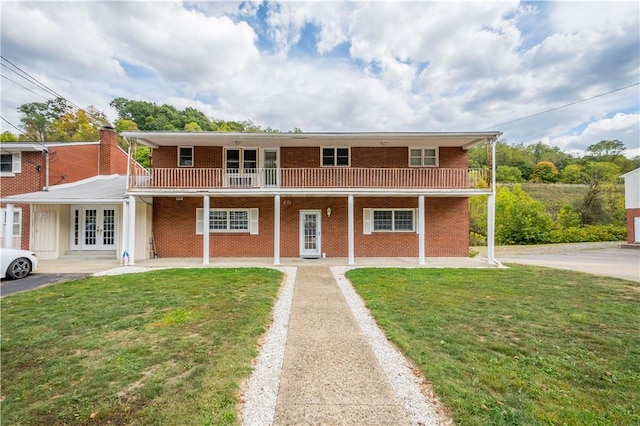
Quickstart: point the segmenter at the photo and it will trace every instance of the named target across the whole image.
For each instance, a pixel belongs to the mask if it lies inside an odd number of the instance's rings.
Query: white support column
[[[14,217],[14,204],[10,203],[5,206],[5,236],[4,234],[5,240],[5,248],[9,249],[13,248],[13,229],[14,221],[13,223]]]
[[[122,204],[122,224],[121,251],[121,264],[124,264],[126,259],[128,262],[129,256],[128,252],[129,236],[129,210],[128,201],[124,200]]]
[[[424,195],[420,195],[418,199],[418,234],[419,242],[418,247],[419,265],[425,265],[425,209],[424,202],[425,204],[425,199]]]
[[[491,179],[491,193],[488,197],[487,202],[487,259],[488,263],[494,265],[499,264],[495,258],[495,209],[496,187],[496,141],[494,140],[490,142],[491,146],[491,166],[492,170]]]
[[[202,265],[208,265],[210,262],[209,247],[210,249],[210,228],[209,230],[210,223],[209,219],[210,203],[210,195],[204,195],[203,200],[203,261]]]
[[[129,197],[129,219],[128,228],[129,232],[128,239],[129,242],[128,247],[129,261],[129,265],[135,265],[135,244],[136,234],[135,230],[136,208],[136,203],[135,196],[131,195]]]
[[[274,253],[274,265],[280,265],[280,195],[275,195],[274,200]]]
[[[348,265],[355,265],[354,246],[354,196],[349,194],[348,199]]]
[[[488,263],[494,265],[496,264],[495,255],[495,195],[492,194],[487,197],[487,259]]]

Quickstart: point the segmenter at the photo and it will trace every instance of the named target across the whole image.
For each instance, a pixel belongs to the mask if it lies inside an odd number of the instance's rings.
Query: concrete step
[[[67,251],[63,257],[72,258],[95,259],[117,259],[116,250],[92,250],[90,251]]]

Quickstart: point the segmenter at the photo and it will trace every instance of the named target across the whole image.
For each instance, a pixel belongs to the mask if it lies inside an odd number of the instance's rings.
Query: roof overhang
[[[502,133],[497,131],[473,132],[363,132],[327,133],[235,133],[213,132],[137,132],[121,132],[126,139],[134,139],[139,143],[154,148],[166,146],[237,146],[260,147],[313,146],[346,146],[350,147],[413,146],[460,147],[466,150],[497,139]]]
[[[50,187],[48,191],[41,191],[8,196],[0,198],[1,202],[14,204],[18,203],[23,204],[114,204],[121,203],[125,198],[127,178],[123,175],[112,175],[108,176],[97,176],[73,183],[57,185]]]

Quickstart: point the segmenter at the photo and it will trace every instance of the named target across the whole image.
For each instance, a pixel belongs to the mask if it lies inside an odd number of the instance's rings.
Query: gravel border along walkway
[[[389,343],[383,332],[378,326],[366,307],[363,300],[357,293],[344,274],[354,267],[330,267],[332,272],[352,312],[364,335],[369,341],[374,353],[391,384],[397,397],[401,402],[410,420],[413,425],[448,425],[453,423],[444,413],[442,407],[424,379],[415,375],[412,371],[412,367],[401,353]],[[421,392],[423,388],[429,391],[429,399]]]
[[[372,347],[374,353],[413,425],[451,425],[451,421],[424,379],[414,374],[411,366],[400,352],[391,346],[369,313],[361,299],[344,275],[351,267],[330,267],[332,272],[360,328]],[[297,269],[293,267],[287,268],[275,268],[286,274],[285,283],[274,308],[274,320],[264,338],[264,343],[257,358],[253,373],[246,387],[242,412],[242,424],[247,425],[269,425],[273,423],[286,344],[293,292]],[[427,392],[426,397],[421,388]]]
[[[256,361],[253,373],[249,380],[245,394],[241,420],[244,425],[271,425],[274,419],[286,343],[297,268],[293,267],[276,268],[285,274],[284,284],[274,307],[273,322],[264,337],[264,342]]]

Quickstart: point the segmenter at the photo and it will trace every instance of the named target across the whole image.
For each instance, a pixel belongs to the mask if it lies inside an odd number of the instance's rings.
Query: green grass
[[[633,282],[566,271],[533,267],[513,266],[509,269],[352,269],[347,275],[387,335],[423,372],[459,425],[640,425],[640,286]]]
[[[280,272],[267,269],[248,268],[244,269],[180,269],[116,276],[94,277],[9,296],[3,298],[1,331],[2,397],[1,411],[2,423],[7,425],[152,424],[171,425],[234,424],[238,422],[237,409],[240,383],[249,376],[258,338],[266,329],[282,277]]]

